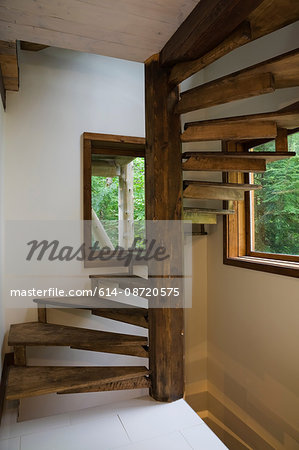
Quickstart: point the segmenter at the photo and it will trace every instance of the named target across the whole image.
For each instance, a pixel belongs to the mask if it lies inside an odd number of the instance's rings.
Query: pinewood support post
[[[177,88],[171,89],[169,82],[169,71],[161,67],[159,55],[154,55],[145,63],[145,73],[146,129],[146,219],[158,221],[175,220],[179,221],[182,217],[182,177],[180,131],[180,117],[174,114],[174,107],[178,100],[179,93]],[[182,294],[178,297],[168,297],[162,307],[158,307],[162,299],[154,298],[150,299],[149,318],[149,354],[152,383],[151,394],[154,399],[161,401],[173,401],[183,397],[184,389],[184,344],[183,329],[184,323]],[[171,257],[160,268],[160,276],[168,277],[172,268],[182,266],[183,241],[179,234],[175,236],[162,230],[161,235],[154,237],[160,242],[166,241],[167,252]],[[157,288],[166,286],[166,279],[161,278],[156,283]]]

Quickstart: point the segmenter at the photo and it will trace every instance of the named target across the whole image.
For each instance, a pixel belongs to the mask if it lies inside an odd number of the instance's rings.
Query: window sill
[[[225,257],[223,262],[227,265],[235,266],[249,269],[282,275],[299,278],[299,263],[295,262],[270,259],[254,257],[250,256],[243,256],[241,257]]]

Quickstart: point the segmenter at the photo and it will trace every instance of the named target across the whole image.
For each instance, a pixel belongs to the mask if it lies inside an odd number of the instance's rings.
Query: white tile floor
[[[144,397],[105,406],[96,407],[61,415],[18,423],[16,421],[16,409],[14,405],[7,408],[3,420],[0,431],[0,450],[110,450],[114,449],[129,450],[218,450],[227,448],[221,442],[184,400],[168,404],[157,402],[148,397]]]

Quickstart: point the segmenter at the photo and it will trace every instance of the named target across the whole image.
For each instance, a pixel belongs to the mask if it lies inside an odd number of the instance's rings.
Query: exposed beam
[[[261,4],[263,0],[201,0],[191,13],[166,44],[162,50],[161,55],[161,61],[163,65],[173,65],[179,62],[196,59],[202,56],[214,48],[230,35],[235,28],[247,18],[249,14]]]
[[[0,62],[5,90],[18,91],[19,89],[19,72],[18,61],[17,48],[16,41],[4,41],[0,40]]]
[[[166,248],[170,258],[159,265],[159,275],[167,277],[154,279],[154,286],[159,289],[172,285],[170,277],[174,270],[178,273],[182,267],[183,251],[182,232],[172,233],[165,221],[176,221],[179,228],[181,223],[182,213],[182,184],[180,126],[180,120],[178,115],[174,114],[174,107],[178,98],[178,89],[169,90],[168,71],[161,67],[158,55],[154,55],[145,63],[146,153],[146,219],[150,221],[161,221],[155,235],[156,242]],[[184,363],[183,336],[184,322],[182,288],[179,277],[175,283],[181,294],[176,297],[153,297],[149,303],[149,350],[150,368],[152,372],[152,382],[151,395],[158,401],[172,401],[183,397],[184,389]],[[153,261],[149,261],[149,274],[153,274],[153,269],[158,264]]]
[[[234,101],[273,92],[275,90],[274,79],[271,73],[263,73],[256,75],[242,75],[227,77],[220,80],[213,81],[184,92],[181,95],[181,99],[176,108],[176,112],[181,114]]]
[[[20,46],[22,50],[31,51],[37,52],[49,47],[50,46],[46,45],[30,42],[26,41],[21,41],[20,44]]]
[[[201,57],[194,60],[184,62],[176,64],[172,69],[170,75],[169,80],[172,85],[177,85],[186,79],[236,48],[240,47],[251,40],[251,31],[249,22],[245,21],[238,26],[231,34],[212,50]]]
[[[0,93],[4,110],[6,109],[6,91],[4,85],[4,81],[3,79],[1,65],[0,66]]]
[[[237,48],[243,45],[284,27],[299,20],[299,2],[292,0],[265,0],[248,16],[247,20],[238,27],[223,41],[210,51],[198,59],[176,64],[172,69],[170,76],[170,82],[173,84],[178,84],[195,73],[201,70],[208,65]]]
[[[275,138],[277,135],[277,129],[275,121],[270,122],[261,120],[251,123],[245,120],[232,121],[228,120],[210,121],[197,122],[197,125],[188,127],[181,136],[182,142],[210,141],[217,140],[240,140],[245,139],[268,138]]]
[[[216,157],[214,156],[205,156],[198,153],[192,155],[183,163],[182,167],[184,171],[221,171],[244,172],[252,172],[257,173],[266,171],[266,161],[262,159],[258,159],[250,158],[247,159],[243,158],[231,158],[227,156],[220,155]]]
[[[195,157],[201,158],[202,157],[208,158],[212,158],[216,160],[220,159],[224,157],[231,160],[238,159],[252,160],[250,159],[258,160],[256,159],[264,160],[267,162],[271,162],[289,158],[295,156],[297,152],[282,151],[270,152],[248,152],[243,149],[240,151],[226,151],[220,152],[216,151],[210,152],[195,152],[197,151],[183,153],[182,159],[187,159]],[[277,130],[279,135],[279,128],[278,130]]]

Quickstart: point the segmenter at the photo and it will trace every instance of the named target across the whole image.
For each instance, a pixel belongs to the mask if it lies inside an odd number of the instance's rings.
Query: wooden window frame
[[[256,252],[251,250],[251,234],[252,230],[251,219],[251,204],[255,195],[246,191],[244,201],[234,202],[234,207],[236,214],[224,217],[223,228],[223,263],[227,265],[293,277],[299,278],[299,257],[297,256]],[[227,182],[249,182],[249,174],[240,174],[224,173],[223,180]],[[247,151],[242,144],[234,143],[223,143],[223,150],[230,151]],[[224,207],[228,207],[226,201]]]
[[[92,154],[99,154],[123,156],[145,157],[145,138],[138,137],[114,135],[97,133],[89,133],[85,132],[83,135],[83,209],[84,231],[84,241],[87,255],[92,243],[91,232],[92,210],[92,197],[91,188],[92,166]],[[89,260],[85,258],[84,263],[84,267],[89,268],[104,267],[113,266],[122,267],[122,262],[117,259],[117,255],[109,260],[103,261],[96,258],[97,254],[95,252],[93,261]],[[133,265],[144,264],[144,262],[132,260]],[[123,257],[130,253],[128,252],[122,252]]]

